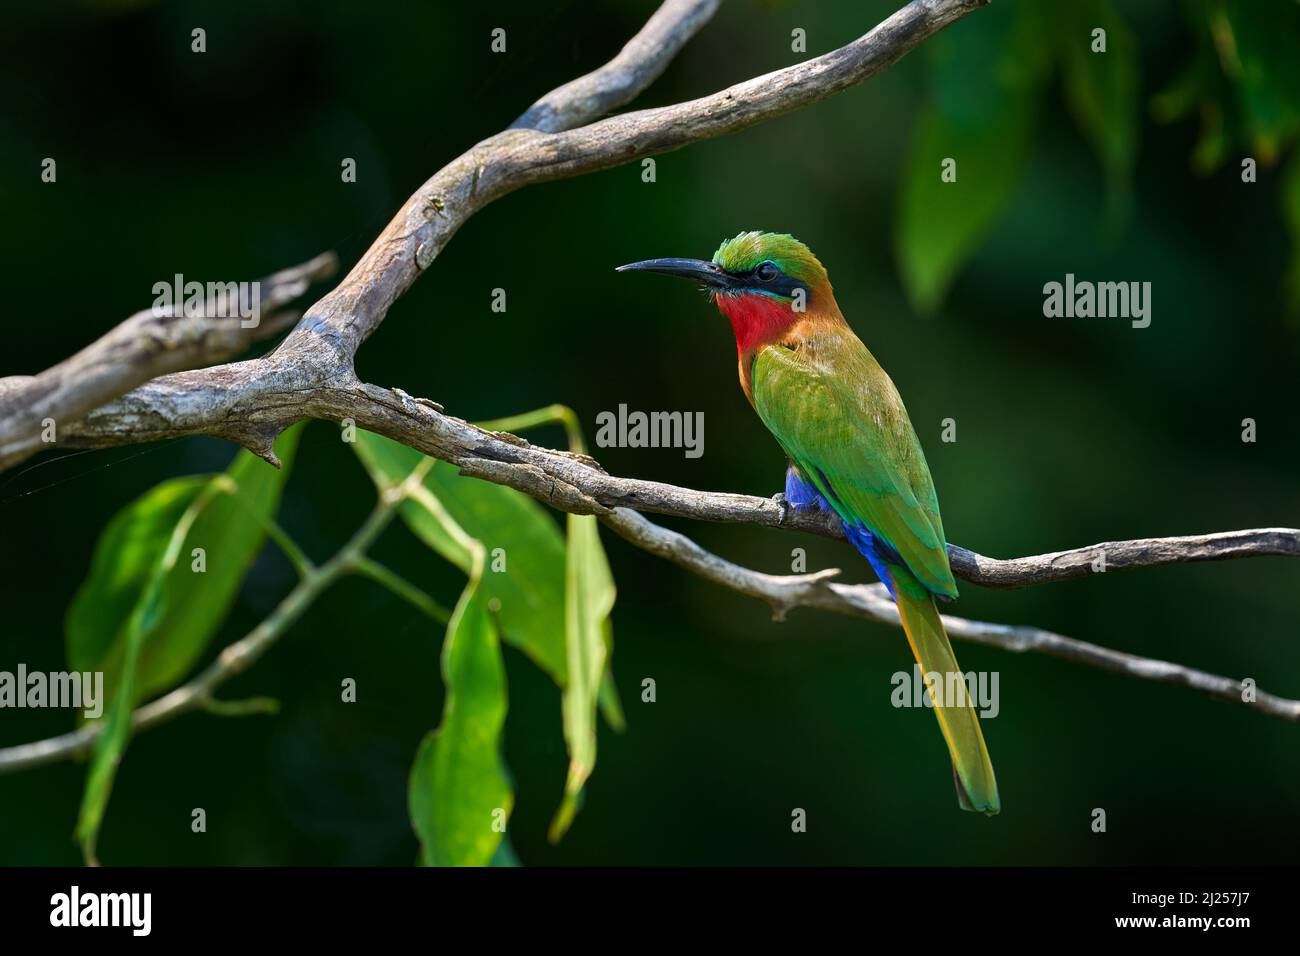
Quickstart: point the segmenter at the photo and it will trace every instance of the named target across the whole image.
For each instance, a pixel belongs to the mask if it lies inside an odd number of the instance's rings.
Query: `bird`
[[[957,598],[936,492],[923,450],[894,383],[846,321],[835,298],[826,269],[808,247],[792,235],[749,230],[721,243],[712,259],[658,258],[621,265],[615,271],[656,273],[698,281],[730,323],[736,343],[740,385],[744,395],[788,459],[783,508],[831,511],[838,519],[848,540],[865,558],[894,601],[909,644],[924,678],[951,760],[960,808],[991,816],[1001,811],[998,787],[980,724],[936,605]]]

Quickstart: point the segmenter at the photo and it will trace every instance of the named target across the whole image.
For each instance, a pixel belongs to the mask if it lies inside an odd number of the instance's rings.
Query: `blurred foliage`
[[[939,306],[954,276],[1005,209],[1026,163],[1053,48],[1049,34],[1056,22],[1046,5],[1028,0],[991,6],[966,31],[941,33],[928,44],[935,85],[933,98],[920,117],[902,188],[896,238],[901,273],[917,309],[931,312]],[[944,163],[954,163],[955,180],[947,183],[940,174]]]
[[[990,555],[1026,554],[1139,535],[1300,524],[1296,326],[1282,321],[1286,270],[1300,293],[1300,169],[1295,158],[1295,3],[997,2],[963,20],[863,87],[747,131],[660,157],[653,186],[633,166],[521,191],[477,213],[357,356],[361,377],[432,397],[469,421],[562,401],[585,423],[611,407],[702,410],[708,454],[689,461],[673,450],[598,449],[609,471],[689,486],[769,495],[779,487],[784,462],[737,390],[729,331],[689,289],[628,287],[610,267],[654,255],[704,255],[743,228],[794,232],[826,263],[847,316],[899,385],[931,462],[951,539]],[[340,580],[229,693],[271,693],[284,707],[274,721],[185,717],[139,737],[114,775],[111,754],[128,730],[120,719],[93,761],[83,838],[114,795],[97,842],[108,862],[206,864],[409,864],[413,859],[545,863],[1131,863],[1293,861],[1300,757],[1294,727],[1194,695],[1038,657],[959,645],[964,666],[1001,672],[1002,714],[985,726],[1006,809],[994,822],[958,813],[931,715],[888,706],[889,674],[912,666],[904,640],[888,627],[803,611],[774,624],[764,608],[624,546],[610,551],[625,691],[655,679],[656,703],[630,697],[626,736],[612,744],[589,715],[603,577],[587,567],[579,689],[557,702],[567,661],[555,601],[576,551],[558,561],[559,525],[533,503],[437,465],[427,486],[470,538],[540,553],[524,594],[489,573],[467,588],[474,565],[405,513],[412,534],[385,534],[375,556],[460,613],[446,635],[408,601],[363,579]],[[15,94],[0,103],[1,253],[9,264],[7,373],[43,369],[146,303],[158,278],[249,278],[332,248],[353,262],[413,188],[468,146],[506,125],[538,95],[609,58],[655,6],[645,2],[433,4],[134,2],[8,4],[0,47]],[[227,443],[189,439],[40,459],[0,480],[7,598],[0,668],[64,669],[77,653],[136,655],[138,681],[182,680],[267,616],[295,581],[291,562],[263,546],[205,636],[183,627],[174,650],[148,636],[173,587],[159,560],[203,482],[232,463]],[[1263,689],[1299,697],[1294,565],[1279,559],[1157,569],[1008,593],[965,588],[955,614],[1040,626],[1117,648],[1258,679]],[[676,102],[791,63],[790,30],[806,29],[810,56],[852,40],[897,4],[728,3],[637,105]],[[311,555],[333,553],[367,516],[374,490],[327,427],[304,430],[289,490],[266,511]],[[67,763],[0,779],[0,863],[75,863],[69,832],[86,768]],[[1150,329],[1042,318],[1041,286],[1066,272],[1153,281],[1156,306]],[[690,525],[700,544],[762,571],[789,571],[792,548],[856,581],[870,574],[846,546],[755,529]],[[575,769],[565,750],[600,747],[582,812],[560,844],[546,840]],[[0,713],[0,746],[66,732],[68,713],[30,710]],[[120,580],[97,551],[144,493],[158,504],[120,547]],[[451,819],[491,805],[509,810],[509,838],[480,830],[459,846]],[[85,577],[100,579],[104,621],[75,612]],[[479,745],[442,759],[437,735],[475,731]],[[496,25],[509,29],[510,54],[493,57],[486,39]],[[465,760],[484,787],[443,787]],[[483,489],[483,511],[456,499],[458,482]],[[1108,53],[1091,54],[1091,21],[1107,26]],[[120,680],[109,721],[140,695]],[[340,677],[357,679],[358,703],[338,704]],[[37,179],[45,156],[58,158],[58,186]],[[340,158],[358,159],[358,183],[339,182]],[[808,810],[808,833],[789,833],[791,807]],[[1239,160],[1260,159],[1258,183],[1241,182]],[[958,157],[957,183],[938,182],[943,157]],[[208,30],[208,54],[188,52],[194,26]],[[192,807],[208,809],[209,833],[190,832]],[[1108,835],[1087,828],[1095,806],[1108,809]],[[1239,441],[1244,416],[1259,420],[1259,443]],[[488,309],[496,287],[509,289],[509,313]],[[943,418],[959,420],[957,443],[938,440]],[[246,477],[284,481],[257,460]],[[68,607],[68,655],[58,639]]]
[[[916,308],[930,313],[939,307],[953,279],[1004,212],[1021,177],[1039,127],[1038,117],[1056,66],[1060,68],[1065,102],[1106,173],[1110,230],[1118,229],[1127,212],[1137,146],[1140,90],[1137,40],[1110,0],[1074,0],[1055,6],[1031,0],[1008,0],[927,43],[932,99],[921,115],[907,167],[896,230],[897,253],[905,285]],[[1195,168],[1208,175],[1230,157],[1251,154],[1260,164],[1275,165],[1300,128],[1300,5],[1293,0],[1191,0],[1186,6],[1193,33],[1193,55],[1178,77],[1151,99],[1152,115],[1169,123],[1199,112],[1202,132],[1191,158]],[[1300,251],[1300,221],[1286,205],[1294,246]],[[941,163],[954,163],[952,179],[940,177]]]
[[[1194,51],[1184,69],[1152,100],[1153,111],[1161,121],[1177,121],[1195,112],[1201,116],[1201,135],[1192,158],[1201,172],[1214,171],[1231,156],[1252,153],[1265,165],[1274,164],[1300,128],[1300,5],[1288,0],[1255,3],[1247,0],[1193,0],[1186,5],[1195,37]]]
[[[1075,120],[1092,146],[1105,173],[1113,217],[1122,215],[1126,206],[1138,144],[1138,99],[1139,95],[1138,52],[1135,37],[1109,0],[1079,0],[1057,8],[1053,33],[1058,45],[1066,99]],[[1099,47],[1103,36],[1105,40],[1104,51]]]
[[[1248,0],[1189,0],[1187,8],[1195,39],[1194,52],[1180,74],[1151,99],[1155,118],[1167,122],[1181,120],[1196,112],[1201,118],[1200,136],[1192,156],[1193,166],[1205,175],[1217,170],[1232,157],[1248,157],[1267,167],[1277,164],[1300,130],[1300,3],[1283,0],[1252,2]],[[1292,185],[1300,179],[1300,151],[1296,151],[1289,163],[1283,195],[1283,210],[1291,233],[1292,261],[1287,277],[1290,309],[1300,316],[1300,202],[1296,201],[1297,188]]]

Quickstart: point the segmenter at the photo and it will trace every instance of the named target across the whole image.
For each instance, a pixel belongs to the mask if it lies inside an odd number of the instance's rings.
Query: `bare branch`
[[[815,608],[901,627],[896,606],[880,584],[848,585],[836,582],[838,568],[797,575],[775,575],[754,571],[714,555],[686,536],[655,524],[633,510],[619,507],[601,515],[605,524],[636,547],[674,563],[707,581],[767,602],[777,621],[797,607]],[[949,636],[1013,652],[1038,652],[1108,671],[1197,690],[1217,699],[1241,704],[1269,716],[1300,723],[1300,702],[1255,689],[1249,696],[1242,682],[1169,662],[1127,654],[1030,626],[1012,626],[942,615]],[[196,709],[213,709],[215,689],[244,670],[287,631],[316,596],[344,572],[365,573],[364,550],[383,526],[383,520],[401,500],[400,495],[380,505],[380,518],[373,518],[339,556],[305,576],[269,617],[245,637],[224,649],[217,660],[193,679],[134,711],[132,725],[136,733]],[[65,759],[88,751],[103,726],[100,721],[52,738],[0,749],[0,773],[17,771]]]
[[[949,545],[950,562],[956,575],[972,583],[995,588],[1016,588],[1064,580],[1123,569],[1263,556],[1300,556],[1300,530],[1278,527],[1174,537],[1163,537],[1105,542],[1071,550],[1011,559],[993,559],[956,546]]]
[[[685,536],[656,525],[635,512],[621,508],[601,517],[604,523],[637,547],[673,562],[708,581],[769,603],[778,621],[795,607],[811,607],[901,626],[897,609],[882,585],[847,585],[832,581],[840,572],[835,569],[800,575],[770,575],[750,570],[714,555]],[[1217,699],[1245,705],[1266,715],[1300,723],[1300,701],[1283,698],[1254,688],[1251,695],[1240,681],[1164,661],[1113,650],[1034,627],[1005,625],[943,615],[944,626],[950,636],[1014,652],[1039,652],[1100,669],[1167,684],[1192,688]]]
[[[139,708],[132,715],[132,732],[138,732],[194,710],[207,708],[215,702],[214,693],[217,687],[246,669],[286,632],[320,592],[342,572],[338,567],[326,566],[321,574],[313,574],[298,583],[271,614],[243,638],[225,648],[213,663],[192,680]],[[0,749],[0,773],[18,771],[58,761],[88,751],[104,727],[106,720],[85,723],[76,730],[54,737]]]
[[[265,359],[164,376],[102,408],[71,432],[79,446],[121,444],[202,433],[237,441],[271,461],[273,437],[315,405],[332,405],[331,392],[357,389],[352,360],[361,342],[378,327],[393,304],[432,262],[464,221],[487,203],[527,184],[581,174],[736,130],[817,101],[876,74],[947,25],[982,5],[986,0],[914,0],[864,36],[831,53],[685,104],[617,116],[570,132],[547,133],[537,129],[511,129],[485,140],[440,170],[409,199],[337,288],[314,305],[276,351]],[[669,0],[646,26],[647,43],[618,55],[622,63],[601,80],[565,85],[542,99],[550,116],[576,116],[594,109],[591,88],[605,81],[631,96],[662,64],[666,56],[705,21],[705,5]],[[609,78],[625,70],[631,78],[617,83]]]
[[[352,360],[359,345],[382,322],[392,304],[434,260],[462,223],[487,203],[525,185],[582,174],[734,131],[823,99],[880,72],[942,28],[984,4],[985,0],[914,0],[860,39],[825,55],[688,103],[623,115],[568,132],[552,132],[635,95],[707,19],[717,4],[668,0],[640,33],[609,65],[546,96],[519,123],[533,128],[513,128],[483,141],[436,173],[409,199],[336,289],[313,306],[278,350],[266,359],[159,379],[150,390],[129,394],[120,405],[102,409],[94,426],[79,430],[82,444],[101,433],[108,445],[182,434],[207,434],[236,440],[266,456],[271,439],[293,419],[267,420],[250,432],[228,426],[226,413],[231,406],[296,390],[353,386]],[[102,403],[104,390],[85,393],[75,387],[62,422]]]
[[[258,340],[274,335],[298,320],[298,314],[278,311],[305,292],[312,283],[330,277],[337,269],[337,258],[330,252],[299,266],[276,273],[259,281],[260,308],[266,312],[249,328],[239,318],[226,290],[221,290],[201,315],[187,315],[181,302],[168,311],[142,310],[79,352],[36,376],[17,376],[0,380],[0,470],[26,458],[41,447],[42,421],[52,419],[59,428],[71,424],[91,410],[160,375],[228,358]]]
[[[722,0],[667,0],[646,23],[642,30],[627,43],[616,57],[601,67],[552,91],[540,99],[511,125],[511,129],[530,129],[551,133],[574,128],[629,102],[656,79],[691,38],[715,13]]]
[[[318,567],[307,567],[296,585],[267,617],[242,638],[224,648],[214,661],[193,679],[132,712],[132,732],[148,728],[195,709],[231,713],[230,706],[214,697],[217,687],[246,670],[291,629],[315,600],[338,579],[347,574],[368,574],[374,569],[366,565],[365,553],[392,520],[406,497],[420,485],[404,482],[383,495],[369,517],[333,558]],[[74,731],[48,739],[0,749],[0,774],[50,763],[87,751],[108,722],[104,719],[88,723]],[[239,707],[244,713],[267,712],[266,706]]]
[[[499,147],[499,163],[486,171],[492,186],[499,177],[507,189],[596,171],[738,131],[795,110],[807,107],[860,83],[890,67],[918,45],[962,17],[987,4],[988,0],[914,0],[858,39],[825,55],[736,84],[711,95],[682,103],[619,115],[556,135],[511,139],[505,135],[487,141]]]
[[[463,222],[485,205],[527,185],[566,178],[630,162],[747,127],[819,101],[876,75],[940,30],[983,5],[988,0],[914,0],[859,39],[824,55],[686,103],[619,115],[573,130],[551,133],[536,129],[510,128],[483,141],[436,173],[409,199],[338,288],[310,310],[305,320],[281,348],[281,353],[335,363],[352,354],[381,323],[392,305],[433,262]],[[587,86],[565,86],[543,98],[552,115],[587,112]],[[671,32],[670,17],[682,17],[694,9],[692,5],[672,3],[658,32]]]
[[[509,486],[561,511],[602,515],[618,507],[696,520],[790,529],[837,539],[845,538],[838,521],[828,513],[798,513],[777,499],[690,489],[648,480],[611,476],[591,457],[539,447],[509,433],[490,433],[439,411],[436,404],[367,384],[342,382],[302,387],[302,375],[288,368],[275,392],[245,385],[236,375],[222,394],[222,433],[267,453],[278,422],[312,418],[340,421],[345,419],[458,467],[463,474]],[[1178,537],[1165,537],[1101,543],[1082,548],[1003,560],[988,557],[955,545],[948,546],[953,573],[960,579],[983,587],[1014,588],[1060,581],[1131,568],[1265,556],[1300,557],[1300,529],[1270,528]],[[199,372],[161,378],[119,403],[96,412],[67,436],[70,444],[82,443],[82,428],[93,429],[90,445],[116,444],[111,428],[124,421],[130,426],[125,442],[140,440],[139,418],[162,407],[172,416],[157,438],[180,434],[210,434],[209,407],[199,406],[194,424],[189,424],[185,402],[196,394],[176,381]],[[129,406],[133,396],[143,396],[139,410]],[[256,445],[257,435],[267,436],[267,445]]]
[[[353,422],[457,466],[465,474],[513,487],[563,511],[594,514],[643,547],[725,586],[766,600],[778,615],[796,606],[818,607],[897,624],[896,610],[878,586],[836,584],[832,572],[791,576],[764,575],[729,563],[626,509],[643,510],[693,519],[780,527],[842,538],[831,516],[793,513],[776,499],[690,490],[656,482],[610,476],[589,457],[535,447],[511,434],[485,432],[442,412],[438,404],[358,381],[352,368],[355,352],[468,218],[487,204],[521,187],[603,169],[743,129],[819,101],[878,74],[938,31],[979,7],[987,0],[914,0],[862,37],[830,53],[692,101],[582,124],[631,99],[657,75],[718,6],[715,0],[668,0],[613,62],[542,97],[513,127],[479,143],[435,174],[407,201],[336,289],[315,304],[281,346],[266,358],[161,376],[107,404],[78,395],[81,422],[63,427],[61,441],[80,446],[108,446],[199,434],[232,439],[275,463],[271,442],[284,427],[306,418]],[[953,571],[964,580],[989,587],[1014,587],[1087,576],[1102,551],[1106,570],[1267,554],[1300,555],[1300,530],[1277,528],[1180,538],[1144,539],[1001,561],[952,546]],[[1223,699],[1241,700],[1240,683],[1177,665],[1124,654],[1033,628],[1004,626],[946,617],[951,635],[1017,651],[1037,650],[1101,668],[1202,690]],[[1261,693],[1250,705],[1274,716],[1300,720],[1299,703]],[[141,722],[164,708],[183,688],[136,713]]]

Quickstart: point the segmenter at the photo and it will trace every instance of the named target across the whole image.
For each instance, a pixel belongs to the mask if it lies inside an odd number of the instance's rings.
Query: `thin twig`
[[[294,568],[300,579],[309,576],[315,569],[314,564],[306,554],[287,532],[273,518],[254,507],[240,494],[238,484],[227,475],[219,475],[217,486],[229,496],[231,500],[237,503],[245,515],[261,525],[267,534]]]
[[[60,430],[60,443],[101,447],[189,435],[229,438],[276,464],[272,444],[277,433],[300,419],[346,419],[457,466],[462,473],[516,488],[563,511],[598,515],[621,532],[638,533],[653,552],[668,533],[625,508],[693,518],[791,528],[836,537],[839,530],[826,517],[794,514],[773,499],[698,491],[609,475],[587,456],[536,448],[510,434],[490,434],[442,413],[440,405],[357,381],[353,368],[355,352],[468,218],[489,203],[524,186],[599,170],[737,131],[819,101],[878,74],[938,31],[988,2],[984,0],[914,0],[862,37],[821,57],[741,83],[697,100],[579,125],[637,95],[708,18],[717,4],[669,0],[611,64],[542,98],[510,129],[487,139],[448,164],[412,195],[339,286],[312,307],[277,351],[263,359],[162,376],[126,394],[121,382],[157,374],[136,357],[110,388],[65,386],[63,420],[94,412]],[[954,571],[968,582],[1010,588],[1091,574],[1100,551],[1109,569],[1270,554],[1300,555],[1300,531],[1278,528],[1181,538],[1142,539],[1001,562],[951,547]],[[767,576],[731,564],[682,538],[668,557],[717,582],[768,600],[778,612],[796,606],[820,607],[892,622],[892,606],[878,590],[834,583],[827,572],[806,576]],[[1044,631],[945,618],[951,634],[1014,650],[1038,650],[1116,671],[1193,687],[1234,700],[1240,686],[1223,678],[1090,645]],[[303,579],[275,612],[195,680],[135,712],[137,726],[146,726],[211,699],[211,690],[263,652],[301,612],[304,591],[342,568],[332,560]],[[82,732],[0,752],[0,770],[43,762],[88,747]],[[31,380],[0,380],[0,437],[31,428],[25,405],[19,423],[4,401]],[[1260,693],[1255,708],[1294,720],[1298,703]],[[393,515],[380,510],[361,531],[375,535]],[[393,507],[403,493],[389,489],[381,507]],[[0,469],[18,459],[0,456]]]
[[[333,558],[318,567],[310,568],[274,610],[244,637],[222,649],[215,661],[191,680],[155,700],[136,709],[132,715],[133,734],[193,710],[208,710],[225,715],[233,713],[269,712],[263,698],[254,698],[258,703],[218,701],[215,697],[216,688],[247,669],[290,630],[317,598],[340,577],[360,570],[367,550],[390,523],[408,494],[420,485],[408,481],[384,491],[368,518]],[[104,721],[95,721],[69,733],[39,741],[0,749],[0,773],[17,771],[58,761],[87,751],[104,728]]]
[[[330,404],[331,394],[358,388],[352,361],[361,343],[381,325],[393,303],[427,270],[463,223],[489,203],[523,187],[607,168],[743,129],[822,100],[878,74],[939,31],[985,4],[988,0],[913,0],[861,37],[829,53],[685,103],[628,113],[569,129],[599,111],[636,95],[662,68],[668,57],[706,21],[710,4],[668,0],[643,31],[648,42],[630,44],[617,57],[617,66],[551,92],[519,120],[530,128],[510,128],[479,143],[431,177],[406,202],[336,289],[307,310],[302,321],[275,352],[263,359],[162,376],[62,430],[59,441],[77,446],[108,446],[198,433],[235,441],[273,461],[273,438],[292,422],[314,415],[313,406]],[[608,80],[610,95],[597,89]]]
[[[380,563],[366,557],[361,557],[355,561],[351,570],[355,573],[367,577],[385,587],[432,619],[445,626],[450,619],[450,611],[439,604],[429,595]]]
[[[847,585],[833,581],[840,573],[836,568],[803,575],[772,575],[750,570],[714,555],[685,536],[659,526],[635,512],[621,508],[601,517],[605,524],[636,546],[673,562],[708,581],[767,602],[778,620],[797,607],[816,608],[901,626],[896,606],[881,585]],[[1124,653],[1030,626],[1012,626],[942,615],[949,636],[1014,652],[1039,652],[1100,669],[1167,684],[1193,688],[1215,698],[1244,705],[1265,714],[1300,723],[1300,701],[1283,698],[1236,680],[1166,661]]]
[[[715,13],[722,0],[667,0],[650,18],[640,32],[627,43],[619,54],[603,66],[550,92],[540,99],[511,125],[511,129],[532,129],[549,133],[573,128],[627,103],[656,79],[690,39]]]
[[[486,430],[439,411],[437,404],[365,383],[310,391],[262,394],[260,404],[229,416],[225,426],[246,432],[263,428],[264,419],[285,416],[319,418],[337,422],[346,420],[457,467],[463,474],[509,486],[559,510],[578,514],[604,514],[616,506],[688,519],[789,529],[835,539],[845,537],[838,521],[824,513],[802,513],[786,507],[781,500],[733,493],[701,491],[648,480],[610,475],[590,456],[536,446],[511,433]],[[955,544],[948,547],[954,575],[981,587],[1014,588],[1062,581],[1140,567],[1269,556],[1300,557],[1300,529],[1278,527],[1228,531],[1177,537],[1155,537],[1098,543],[1074,549],[1007,559],[991,558]],[[485,423],[499,428],[505,421]],[[552,408],[534,414],[551,414]]]
[[[70,425],[96,407],[159,375],[229,358],[253,342],[281,332],[299,320],[299,314],[280,311],[314,283],[332,275],[337,270],[337,258],[330,252],[303,264],[259,280],[260,309],[265,311],[252,326],[246,326],[236,315],[228,290],[224,289],[197,315],[187,315],[183,303],[174,303],[169,310],[146,310],[136,313],[78,353],[35,376],[0,379],[0,470],[19,462],[41,448],[45,422],[52,423],[56,441],[59,430]]]

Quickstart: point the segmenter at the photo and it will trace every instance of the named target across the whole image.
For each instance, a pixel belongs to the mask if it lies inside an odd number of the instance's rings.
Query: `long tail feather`
[[[1000,811],[1000,803],[996,781],[978,719],[968,693],[956,699],[944,698],[942,707],[932,687],[931,696],[935,703],[934,711],[949,749],[960,807],[992,816]],[[941,682],[940,695],[953,686],[963,693],[966,688],[964,679],[949,681],[948,674],[962,674],[942,624],[933,596],[903,566],[890,565],[896,600],[906,635],[923,675],[938,672]]]

